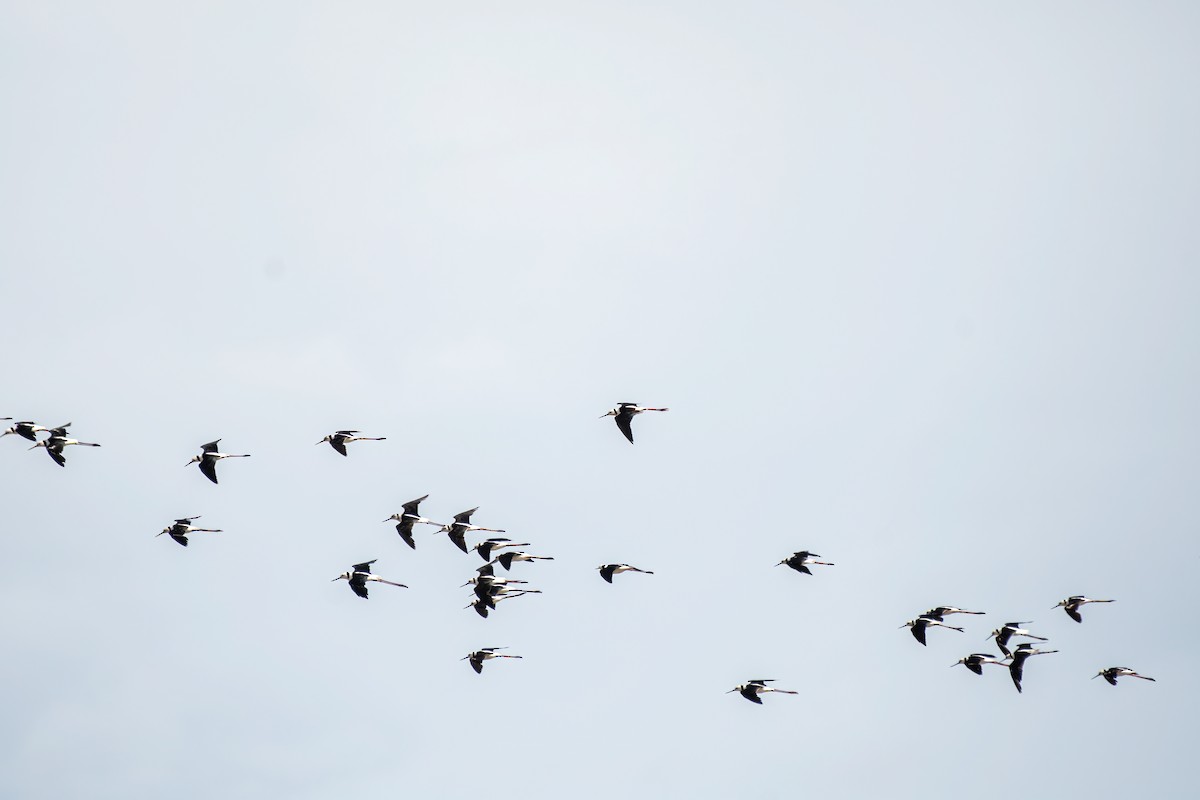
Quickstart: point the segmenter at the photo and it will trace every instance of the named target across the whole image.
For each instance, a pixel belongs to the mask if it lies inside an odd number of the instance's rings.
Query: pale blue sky
[[[0,17],[0,266],[9,298],[0,325],[9,356],[0,414],[61,424],[104,448],[71,453],[65,470],[10,436],[0,440],[2,519],[0,796],[26,798],[323,798],[385,792],[453,799],[488,788],[525,797],[979,797],[1192,798],[1194,734],[1200,442],[1197,358],[1200,12],[1192,3],[462,3],[3,3]],[[463,608],[476,559],[420,529],[414,553],[380,520],[422,493],[434,518],[479,505],[478,524],[503,528],[557,561],[517,569],[546,594],[514,601],[486,622]],[[1028,662],[1023,696],[999,669],[978,678],[951,664],[1007,619],[1027,619],[1062,652]],[[984,609],[963,634],[934,630],[923,649],[898,625],[935,603]],[[379,573],[413,588],[378,587],[365,603],[330,578],[370,557]],[[254,458],[222,465],[220,487],[183,463],[215,437]],[[225,531],[183,549],[154,534],[175,517],[196,514]],[[600,413],[625,399],[673,409],[638,421],[633,448]],[[753,706],[725,690],[760,676],[802,693]],[[315,440],[345,426],[388,437],[341,458]],[[838,563],[809,578],[771,565],[802,547]],[[1118,599],[1075,624],[1051,605],[1073,593]],[[460,656],[498,644],[524,656],[473,673]],[[1114,664],[1159,678],[1112,687],[1088,677]],[[603,583],[593,568],[612,560],[656,571]]]

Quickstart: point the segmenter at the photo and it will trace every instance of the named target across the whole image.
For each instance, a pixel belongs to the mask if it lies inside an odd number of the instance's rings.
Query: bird
[[[1122,667],[1110,667],[1102,670],[1092,677],[1093,680],[1097,677],[1102,677],[1113,686],[1117,686],[1117,677],[1134,677],[1149,681],[1155,681],[1156,679],[1147,676],[1143,676],[1128,668]]]
[[[625,564],[606,564],[598,566],[597,568],[602,578],[609,583],[613,583],[613,575],[621,573],[631,571],[647,574],[655,574],[651,571],[644,570]]]
[[[193,457],[185,466],[198,463],[200,471],[214,484],[218,483],[216,471],[216,465],[219,460],[232,457],[250,457],[249,454],[229,454],[217,452],[218,443],[222,440],[218,439],[202,445],[202,453]]]
[[[938,620],[943,620],[945,616],[955,614],[980,615],[984,615],[985,612],[968,611],[957,607],[943,606],[939,606],[925,612],[922,616],[931,617]]]
[[[12,434],[18,435],[31,441],[37,441],[36,433],[53,430],[37,424],[31,421],[18,421],[12,426],[0,433],[0,437]],[[67,423],[57,427],[64,430],[69,427],[72,423]],[[11,420],[11,418],[5,418],[5,420]]]
[[[422,523],[445,527],[441,523],[422,517],[418,513],[418,505],[430,496],[425,495],[421,497],[403,504],[402,507],[403,511],[389,516],[384,522],[393,520],[397,521],[396,529],[401,538],[414,550],[416,546],[412,533],[415,523]]]
[[[636,403],[621,402],[616,407],[600,417],[602,419],[609,416],[615,417],[615,421],[617,426],[630,443],[634,442],[631,424],[633,417],[638,414],[649,411],[668,411],[668,408],[662,408],[638,407]]]
[[[777,563],[775,566],[786,565],[795,570],[802,573],[812,575],[806,564],[836,565],[831,562],[817,561],[812,558],[822,558],[819,554],[812,553],[806,550],[802,550],[794,553],[787,558]]]
[[[477,599],[494,610],[496,601],[506,596],[523,594],[542,593],[541,590],[536,590],[511,587],[502,583],[493,583],[484,578],[481,582],[473,584],[473,592]],[[514,581],[513,583],[525,584],[525,581]]]
[[[455,515],[453,523],[443,525],[436,533],[447,532],[451,541],[461,550],[465,553],[469,553],[465,540],[465,534],[470,531],[507,532],[501,529],[492,529],[470,524],[470,517],[479,509],[476,507]]]
[[[188,543],[187,535],[194,532],[223,532],[219,529],[204,529],[192,526],[190,523],[200,518],[200,516],[195,516],[184,518],[176,519],[172,525],[162,530],[156,537],[167,533],[172,539],[182,546],[187,547]]]
[[[508,551],[498,555],[496,559],[506,571],[510,570],[514,561],[525,561],[532,562],[538,560],[554,560],[554,557],[536,556],[531,555],[518,551]]]
[[[332,581],[347,580],[354,593],[364,599],[368,598],[367,582],[373,581],[408,589],[406,585],[385,580],[371,573],[369,568],[377,559],[366,562],[356,564],[348,571],[343,573]]]
[[[493,537],[475,545],[472,549],[476,551],[484,561],[491,562],[492,551],[508,547],[528,546],[530,543],[514,543],[509,539],[502,537]]]
[[[933,617],[923,615],[908,621],[900,628],[908,627],[914,638],[924,646],[927,646],[926,639],[926,631],[929,626],[939,627],[944,627],[963,632],[963,628],[949,625]]]
[[[1021,682],[1023,677],[1023,666],[1028,657],[1041,654],[1057,653],[1057,650],[1037,650],[1032,643],[1021,643],[1011,655],[1011,661],[1008,666],[1012,680],[1018,692],[1022,692]]]
[[[497,603],[503,600],[510,599],[533,593],[541,593],[540,590],[515,590],[500,593],[499,596],[493,594],[487,598],[478,598],[463,609],[474,608],[477,613],[483,618],[487,618],[489,614],[489,607],[495,609]]]
[[[481,674],[483,666],[485,661],[495,658],[510,658],[519,659],[523,656],[496,653],[495,651],[508,648],[498,647],[490,647],[486,648],[482,648],[469,654],[460,660],[469,660],[470,665],[476,673]]]
[[[356,430],[340,430],[332,434],[326,436],[321,440],[315,444],[317,445],[328,442],[334,450],[344,456],[348,455],[345,445],[352,442],[359,441],[381,441],[386,440],[386,437],[360,437],[353,435],[360,432]]]
[[[1012,658],[1012,653],[1007,646],[1008,643],[1011,638],[1018,635],[1042,641],[1048,641],[1047,638],[1036,636],[1019,626],[1026,624],[1033,624],[1030,622],[1007,622],[1001,627],[991,632],[988,638],[994,638],[997,645],[1002,652],[1008,657]]]
[[[748,681],[744,684],[739,685],[725,693],[739,692],[746,699],[757,704],[762,705],[761,694],[769,692],[785,693],[795,695],[799,693],[795,691],[779,689],[766,686],[766,684],[776,679],[759,679]]]
[[[966,657],[960,659],[950,666],[964,665],[971,671],[978,675],[983,675],[982,664],[995,664],[1003,666],[1008,666],[1003,660],[997,660],[994,655],[983,653],[973,653]]]
[[[95,447],[102,446],[97,443],[84,442],[66,437],[66,426],[61,426],[50,430],[50,435],[44,440],[37,442],[28,449],[32,450],[43,446],[50,457],[60,466],[65,467],[66,461],[64,451],[65,446],[76,445]]]
[[[1071,596],[1059,602],[1054,608],[1062,607],[1068,616],[1078,623],[1082,623],[1082,618],[1079,609],[1084,605],[1088,603],[1110,603],[1115,601],[1110,599],[1106,600],[1092,599],[1082,596]]]

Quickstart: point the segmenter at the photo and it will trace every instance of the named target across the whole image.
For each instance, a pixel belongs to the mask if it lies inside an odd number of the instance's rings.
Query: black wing
[[[497,559],[498,561],[506,571],[510,570],[515,554],[514,552],[508,551],[500,554]]]
[[[404,512],[415,516],[419,516],[418,509],[420,503],[427,499],[428,495],[426,495],[403,504],[402,508]]]
[[[206,444],[202,445],[202,452],[217,452],[220,439],[218,439]]]
[[[752,685],[745,685],[740,691],[741,696],[757,704],[762,704],[761,698],[755,690]]]
[[[983,671],[982,664],[977,660],[969,660],[963,663],[968,669],[978,675],[982,675]]]
[[[630,443],[634,442],[631,425],[633,414],[623,409],[615,416],[615,421],[617,426]]]
[[[472,514],[478,510],[478,506],[469,510],[459,513],[454,516],[454,522],[462,524],[469,525]]]
[[[1014,684],[1019,693],[1022,692],[1021,681],[1023,677],[1023,660],[1021,661],[1015,661],[1009,665],[1009,670]]]
[[[373,558],[372,560],[358,564],[353,565],[352,572],[357,573],[362,573],[371,574],[370,566],[378,560]]]
[[[910,627],[910,632],[916,640],[924,646],[927,646],[926,639],[926,625],[918,621]]]
[[[184,547],[188,547],[188,540],[185,534],[177,533],[173,530],[172,530],[167,533],[171,538]]]
[[[350,586],[356,595],[364,599],[368,599],[368,591],[365,576],[360,574],[355,574],[349,581]]]
[[[345,439],[336,437],[331,439],[330,440],[330,444],[333,449],[344,456],[348,456],[344,440]]]
[[[481,674],[483,666],[483,659],[479,653],[472,653],[470,656],[469,662],[471,666],[477,674]]]
[[[396,529],[402,540],[408,544],[411,548],[415,550],[415,540],[412,534],[413,526],[413,522],[410,520],[406,522],[403,518],[397,525]]]
[[[1078,623],[1082,623],[1082,618],[1077,607],[1068,605],[1063,607],[1068,616]]]
[[[47,446],[45,449],[51,458],[61,467],[65,467],[66,460],[61,448],[57,449]]]
[[[449,531],[448,535],[451,541],[461,550],[465,553],[469,553],[465,540],[465,531],[459,528],[453,528]]]
[[[216,471],[216,459],[206,458],[202,458],[198,465],[201,472],[214,484],[218,483]]]
[[[613,575],[617,565],[613,564],[602,566],[599,571],[602,578],[607,582],[611,584],[613,581]]]

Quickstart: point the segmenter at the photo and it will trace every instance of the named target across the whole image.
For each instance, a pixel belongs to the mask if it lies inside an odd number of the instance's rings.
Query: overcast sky
[[[0,268],[7,297],[0,325],[7,356],[0,415],[59,425],[102,449],[70,448],[65,470],[15,436],[0,438],[0,686],[0,795],[16,798],[323,798],[401,792],[413,797],[796,797],[1194,797],[1200,499],[1198,201],[1200,197],[1200,9],[1191,2],[502,3],[0,3]],[[413,552],[380,520],[426,492],[425,514],[442,520],[464,509],[555,560],[513,570],[545,593],[505,603],[488,621],[463,608],[477,559],[423,528]],[[1020,696],[1002,668],[977,677],[952,664],[1006,620],[1027,620],[1061,652],[1030,660]],[[918,645],[900,624],[936,603],[988,611]],[[412,588],[375,587],[365,602],[332,577],[372,557],[378,574]],[[213,438],[249,458],[222,463],[217,487],[184,462]],[[672,408],[635,420],[636,446],[600,415],[621,400]],[[187,550],[153,535],[176,517],[199,514],[222,534],[196,534]],[[726,689],[762,676],[801,693],[752,705]],[[388,438],[341,457],[316,440],[340,427]],[[806,576],[772,565],[801,548],[837,563]],[[524,660],[491,661],[478,676],[459,658],[484,646],[508,646]],[[1118,601],[1085,608],[1082,626],[1051,606],[1074,593]],[[1117,664],[1158,678],[1110,686],[1089,676]],[[603,583],[594,568],[609,561],[655,571]]]

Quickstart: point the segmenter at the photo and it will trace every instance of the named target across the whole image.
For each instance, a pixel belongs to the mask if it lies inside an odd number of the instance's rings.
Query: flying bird
[[[795,570],[802,573],[812,575],[811,571],[807,568],[806,564],[835,565],[831,562],[817,561],[813,558],[822,558],[819,554],[812,553],[806,550],[802,550],[794,553],[787,558],[779,562],[774,566],[786,565]]]
[[[624,572],[631,571],[647,574],[655,574],[651,571],[644,570],[625,564],[605,564],[597,568],[602,578],[609,583],[613,583],[613,576]]]
[[[767,683],[775,681],[772,679],[756,679],[737,686],[725,693],[739,692],[745,699],[757,704],[762,704],[760,694],[771,692],[784,693],[794,695],[799,693],[794,691],[779,689],[766,686]]]
[[[465,553],[469,553],[465,540],[465,534],[470,531],[505,532],[501,529],[492,529],[470,524],[470,517],[479,509],[476,507],[455,515],[453,523],[443,525],[436,533],[447,532],[451,541],[461,550]]]
[[[648,411],[668,411],[668,408],[662,408],[638,407],[636,403],[624,402],[600,417],[602,419],[609,416],[614,417],[617,426],[630,443],[634,442],[631,424],[634,416]]]
[[[1115,601],[1110,599],[1105,600],[1091,599],[1084,596],[1071,596],[1059,602],[1054,608],[1062,607],[1068,616],[1078,623],[1082,623],[1082,617],[1080,613],[1080,608],[1087,603],[1110,603]]]
[[[354,430],[341,430],[326,436],[321,440],[315,444],[317,445],[328,442],[334,450],[344,456],[348,455],[346,448],[346,444],[357,441],[381,441],[386,440],[386,437],[364,437],[354,436],[360,431]]]
[[[476,544],[473,548],[480,556],[485,561],[491,561],[493,551],[503,548],[511,547],[528,546],[530,543],[513,543],[510,539],[502,537],[492,537],[480,543]]]
[[[415,541],[412,534],[413,528],[416,523],[429,524],[444,527],[443,524],[420,516],[418,512],[418,507],[429,495],[425,495],[402,505],[403,511],[389,516],[384,522],[393,520],[397,521],[396,529],[401,538],[413,549],[415,549]]]
[[[483,618],[487,618],[489,614],[489,608],[496,609],[496,604],[501,601],[534,593],[541,593],[540,590],[516,590],[508,591],[506,590],[498,594],[493,594],[485,598],[478,598],[463,609],[472,608]]]
[[[1058,650],[1037,650],[1032,643],[1021,643],[1011,655],[1011,661],[1008,666],[1012,680],[1018,692],[1022,693],[1023,666],[1027,658],[1036,655],[1054,653]]]
[[[914,638],[924,646],[927,646],[926,639],[926,630],[930,627],[943,627],[963,632],[963,628],[949,625],[936,618],[922,615],[912,620],[907,621],[901,628],[908,627]]]
[[[18,421],[12,426],[0,433],[0,437],[12,434],[21,436],[31,441],[37,441],[36,433],[41,432],[45,432],[53,430],[37,424],[31,421]],[[63,430],[69,427],[72,423],[67,423],[56,428]],[[4,418],[8,421],[12,418]]]
[[[218,483],[216,471],[216,465],[219,460],[234,457],[250,457],[249,454],[231,454],[221,453],[216,450],[221,439],[218,439],[206,444],[202,445],[202,453],[193,457],[185,466],[198,463],[200,471],[214,484]]]
[[[496,559],[506,571],[510,570],[514,561],[524,561],[531,562],[539,560],[554,560],[554,557],[536,556],[517,551],[508,551],[498,555]]]
[[[1049,641],[1045,638],[1034,635],[1019,626],[1033,623],[1017,621],[1006,623],[1001,627],[991,632],[988,638],[993,638],[1001,651],[1008,657],[1012,657],[1012,651],[1006,646],[1013,636],[1021,636],[1042,641]]]
[[[943,620],[945,616],[954,614],[981,615],[985,614],[985,612],[968,611],[957,607],[943,606],[939,606],[925,612],[922,616],[931,617],[938,620]]]
[[[994,655],[982,653],[974,653],[960,659],[950,666],[964,665],[971,671],[978,675],[983,675],[982,664],[995,664],[1003,666],[1008,666],[1003,660],[997,660]]]
[[[495,651],[508,648],[498,647],[487,647],[473,652],[459,660],[468,660],[475,672],[481,674],[483,667],[485,661],[496,658],[511,658],[518,659],[523,657],[521,656],[496,653]]]
[[[172,539],[182,546],[187,547],[188,543],[187,535],[196,532],[223,532],[219,529],[205,529],[192,526],[190,523],[200,518],[200,516],[176,519],[173,524],[159,532],[156,537],[167,533]]]
[[[385,580],[371,573],[370,567],[377,559],[354,565],[351,570],[343,573],[332,581],[347,580],[354,593],[364,599],[368,598],[367,582],[373,581],[403,588],[408,588],[406,585]]]
[[[76,445],[94,447],[100,447],[101,444],[84,442],[66,437],[66,429],[70,423],[50,430],[48,438],[35,443],[29,450],[43,447],[53,460],[61,467],[65,467],[66,461],[64,451],[65,446]]]
[[[1117,677],[1134,677],[1149,681],[1155,681],[1156,679],[1147,676],[1143,676],[1128,668],[1122,667],[1111,667],[1102,670],[1092,677],[1093,680],[1097,677],[1102,677],[1113,686],[1117,686]]]

